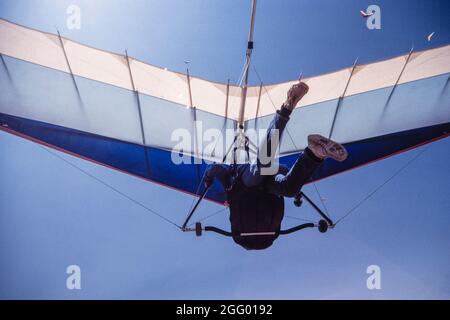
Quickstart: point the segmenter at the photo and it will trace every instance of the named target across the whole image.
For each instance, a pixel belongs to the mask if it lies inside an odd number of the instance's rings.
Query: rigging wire
[[[193,207],[196,200],[196,198],[199,194],[200,189],[202,185],[202,183],[204,180],[206,172],[206,170],[205,170],[199,183],[198,184],[195,194],[193,197],[190,207],[189,211],[188,212],[192,210]]]
[[[249,66],[247,60],[244,64],[238,80],[237,85],[238,86],[240,87],[244,78],[245,72],[247,71],[248,67]],[[217,146],[219,139],[217,139],[212,150],[211,155],[213,155],[215,158],[215,154]],[[221,134],[220,138],[224,137],[223,132],[224,132],[226,127],[226,123],[224,123],[222,127],[220,132]],[[230,151],[230,148],[226,153],[221,162],[222,163],[224,163]]]
[[[200,189],[204,180],[206,172],[206,170],[205,170],[199,183],[196,189],[196,191],[191,203],[190,208],[188,212],[190,212],[192,209],[196,200],[196,198],[199,194]],[[216,140],[213,148],[211,154],[214,158],[215,156],[218,143],[218,142],[220,138],[224,138],[224,132],[226,127],[226,123],[224,123],[220,131],[220,137]],[[238,82],[238,86],[241,86],[246,70],[247,72],[248,66],[248,62],[245,62],[241,71]],[[227,209],[227,207],[225,207],[210,215],[206,217],[199,221],[202,221],[219,213]],[[224,163],[227,157],[231,150],[232,145],[230,147],[223,157],[221,163]],[[191,225],[188,226],[192,226],[192,223]],[[215,160],[214,163],[216,163]]]
[[[312,183],[317,194],[324,209],[328,216],[332,218],[331,214],[330,214],[328,209],[325,203],[325,201],[318,188],[316,182],[311,180]]]
[[[240,87],[242,86],[242,83],[247,72],[248,72],[250,61],[247,59],[243,66],[242,71],[241,71],[237,85]],[[206,171],[206,169],[203,174],[202,178],[199,183],[196,190],[195,195],[192,200],[189,212],[191,211],[194,205],[195,201],[195,199],[198,195],[200,188],[205,177]],[[226,210],[228,208],[222,208],[216,212],[206,217],[199,221],[202,221],[217,214]],[[215,158],[216,150],[219,139],[217,139],[212,150],[211,155]],[[223,157],[221,163],[225,162],[227,157],[231,150],[232,146],[232,144],[230,147]],[[224,137],[223,133],[226,127],[226,123],[224,123],[221,129],[220,134],[220,138]],[[233,143],[233,145],[236,141],[236,136]]]
[[[429,144],[408,161],[401,167],[396,171],[386,180],[378,186],[361,200],[356,204],[340,218],[335,222],[335,226],[336,225],[340,222],[346,218],[357,209],[365,202],[371,198],[374,195],[383,187],[397,176],[405,169],[409,166],[422,155],[427,151],[428,151],[431,146],[431,144]]]
[[[244,64],[240,75],[239,78],[237,85],[240,87],[242,86],[242,82],[244,81],[245,72],[246,73],[249,66],[249,62],[247,60]]]
[[[41,148],[50,154],[83,173],[84,174],[110,189],[128,200],[141,207],[170,224],[178,228],[182,228],[178,224],[165,217],[137,200],[131,197],[99,178],[85,170],[68,160],[62,157],[56,153],[45,147],[38,144],[36,145]]]
[[[229,209],[228,208],[227,206],[216,211],[211,214],[204,217],[200,219],[195,222],[192,222],[192,223],[188,225],[188,227],[192,227],[196,222],[201,222],[212,217],[217,215]]]
[[[317,223],[311,220],[306,219],[293,216],[287,215],[285,217],[290,219],[297,220],[310,223]]]

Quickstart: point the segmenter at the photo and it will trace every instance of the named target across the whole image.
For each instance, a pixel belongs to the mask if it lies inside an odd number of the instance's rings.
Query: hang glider
[[[374,14],[373,12],[369,12],[369,13],[362,10],[360,10],[360,13],[362,17],[367,18],[373,15]]]
[[[216,150],[203,150],[198,131],[210,129],[237,129],[241,123],[244,128],[266,128],[273,112],[283,103],[287,89],[297,80],[277,84],[258,86],[246,86],[246,96],[242,102],[242,86],[214,82],[150,65],[131,57],[127,53],[117,54],[90,47],[60,36],[35,30],[0,19],[0,129],[4,131],[117,170],[194,195],[206,167],[205,161],[222,161],[230,144]],[[315,181],[392,155],[428,142],[448,136],[450,129],[450,45],[442,47],[418,52],[411,51],[407,54],[390,59],[364,65],[355,65],[331,73],[302,79],[312,89],[292,113],[289,131],[293,139],[285,138],[281,144],[280,163],[290,166],[306,145],[306,136],[313,131],[344,143],[349,152],[349,159],[342,163],[326,161],[313,177]],[[176,141],[172,140],[172,133],[181,127],[193,135],[193,143],[189,149],[178,150]],[[219,186],[213,186],[205,198],[221,203],[225,200]],[[192,160],[192,164],[174,164],[171,157],[174,151],[181,152]]]

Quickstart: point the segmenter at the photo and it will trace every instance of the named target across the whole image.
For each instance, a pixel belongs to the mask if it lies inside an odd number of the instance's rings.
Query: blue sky
[[[432,144],[421,156],[334,230],[323,236],[313,229],[280,239],[270,249],[260,252],[246,252],[228,239],[208,234],[199,239],[183,233],[28,141],[0,132],[0,298],[139,298],[269,298],[302,298],[315,299],[338,298],[450,298],[450,236],[448,232],[450,205],[448,194],[450,141],[446,139]],[[58,28],[62,35],[96,47],[117,52],[127,49],[130,55],[150,63],[178,71],[184,71],[184,60],[191,60],[191,74],[216,81],[236,81],[243,64],[251,5],[249,1],[28,1],[0,1],[0,17],[37,29],[53,32]],[[300,72],[309,75],[324,73],[351,65],[356,57],[363,63],[407,53],[413,43],[417,50],[449,44],[450,28],[447,15],[450,8],[449,1],[277,1],[259,0],[256,18],[254,64],[266,84],[297,78]],[[333,218],[338,218],[424,148],[423,147],[377,163],[317,183]],[[189,196],[65,155],[61,156],[169,218],[181,222],[192,200]],[[382,14],[382,30],[368,30],[358,12],[371,4],[380,5]],[[72,264],[80,265],[82,273],[82,290],[66,290],[66,267]],[[65,28],[66,9],[72,3],[81,7],[82,27],[79,31]],[[382,274],[382,290],[368,290],[366,268],[373,264],[380,265]],[[286,215],[302,217],[315,217],[308,208],[297,209],[288,200]],[[221,208],[205,201],[197,214],[203,217]],[[206,221],[212,224],[227,227],[227,215],[222,213]],[[433,42],[428,43],[425,36],[434,31]],[[313,188],[308,186],[305,191],[317,198]],[[297,221],[286,218],[285,225],[292,225]],[[253,73],[250,82],[259,83]]]

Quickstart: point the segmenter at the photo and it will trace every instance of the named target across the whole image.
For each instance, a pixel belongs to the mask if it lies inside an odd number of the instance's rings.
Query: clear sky
[[[449,173],[450,140],[446,139],[432,144],[421,156],[332,231],[323,235],[312,229],[279,239],[268,251],[248,252],[235,245],[230,239],[210,234],[198,239],[192,234],[185,234],[30,142],[0,131],[0,298],[139,298],[193,298],[306,298],[310,299],[345,298],[450,298],[450,222]],[[184,60],[191,60],[191,74],[212,80],[236,82],[243,64],[251,5],[250,0],[90,1],[12,1],[0,0],[0,17],[31,27],[55,33],[58,27],[62,35],[92,46],[121,53],[127,48],[130,55],[152,64],[184,72]],[[279,82],[297,78],[300,72],[311,76],[350,66],[357,57],[363,63],[407,53],[413,43],[417,51],[450,43],[449,1],[278,1],[260,0],[258,4],[255,33],[254,65],[266,83]],[[338,218],[422,150],[423,147],[380,162],[321,181],[317,185],[333,218]],[[165,216],[181,223],[192,201],[192,197],[65,155],[61,156]],[[382,30],[368,30],[358,12],[375,3],[381,7]],[[66,290],[66,267],[73,264],[80,265],[82,273],[82,290]],[[81,7],[81,30],[66,29],[66,9],[71,3]],[[381,267],[381,290],[368,290],[366,268],[375,264]],[[302,218],[315,217],[307,207],[299,209],[287,200],[286,215]],[[203,217],[221,208],[205,201],[197,214]],[[227,215],[223,213],[207,220],[210,224],[227,227]],[[314,189],[309,185],[304,191],[317,199]],[[299,222],[286,217],[285,227]],[[425,39],[433,30],[435,35],[430,43]],[[250,82],[259,83],[253,73]]]

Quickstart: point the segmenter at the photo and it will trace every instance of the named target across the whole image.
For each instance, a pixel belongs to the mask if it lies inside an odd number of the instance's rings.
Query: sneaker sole
[[[328,141],[332,144],[328,143],[324,148],[328,156],[332,158],[337,161],[341,162],[347,159],[348,155],[348,154],[345,148],[341,145],[331,140]]]
[[[330,157],[335,160],[341,162],[347,159],[348,155],[348,154],[344,146],[334,141],[324,137],[320,135],[311,135],[313,142],[321,146],[324,152],[327,157]]]

